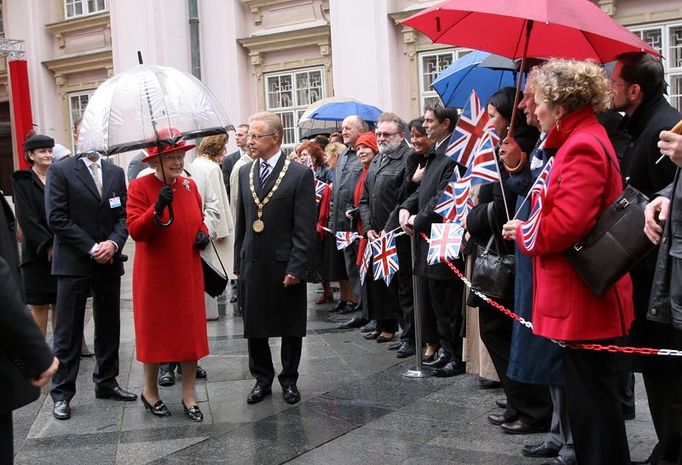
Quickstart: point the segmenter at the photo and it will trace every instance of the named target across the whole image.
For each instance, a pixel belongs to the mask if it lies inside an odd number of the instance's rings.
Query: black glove
[[[159,193],[158,198],[155,204],[155,212],[157,215],[161,215],[165,207],[171,204],[173,200],[173,192],[169,185],[164,185],[161,189]]]
[[[208,234],[200,230],[197,234],[194,245],[194,247],[199,248],[197,249],[203,250],[207,247],[210,241]]]

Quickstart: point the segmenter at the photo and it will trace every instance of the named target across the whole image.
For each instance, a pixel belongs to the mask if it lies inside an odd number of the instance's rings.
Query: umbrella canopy
[[[486,102],[493,93],[506,86],[515,86],[516,80],[515,64],[512,60],[485,52],[475,51],[464,56],[446,68],[432,84],[433,89],[437,92],[446,107],[462,108],[467,104],[472,90],[475,90],[482,102]]]
[[[382,112],[379,108],[370,105],[352,101],[353,102],[335,102],[327,103],[314,110],[310,115],[310,119],[330,121],[342,121],[347,117],[353,115],[359,115],[364,121],[375,122]]]
[[[330,133],[341,130],[341,126],[339,121],[333,121],[314,119],[311,118],[311,114],[320,107],[328,103],[337,102],[356,102],[357,100],[351,98],[335,96],[321,99],[308,106],[305,112],[301,115],[297,124],[303,135],[316,133],[317,130]]]
[[[172,145],[181,140],[226,133],[232,126],[227,115],[215,97],[205,85],[193,76],[170,67],[142,64],[114,76],[101,84],[90,99],[82,118],[79,135],[78,152],[82,154],[95,152],[105,156],[146,148],[151,146]],[[159,130],[175,127],[180,135],[169,141],[159,136]]]
[[[446,0],[412,16],[403,22],[428,36],[431,41],[482,50],[513,59],[527,57],[556,57],[578,59],[592,59],[602,63],[614,60],[618,54],[633,51],[643,51],[658,55],[653,48],[614,20],[589,0],[500,0],[492,1],[470,0]],[[524,53],[529,22],[532,28],[532,38],[528,43],[527,53]]]

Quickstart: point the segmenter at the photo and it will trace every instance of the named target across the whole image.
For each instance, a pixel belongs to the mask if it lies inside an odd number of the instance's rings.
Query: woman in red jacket
[[[197,404],[195,392],[196,361],[208,354],[207,333],[205,315],[203,274],[199,252],[209,244],[208,231],[203,222],[202,201],[194,180],[182,177],[185,152],[195,146],[180,141],[148,149],[148,156],[142,160],[151,166],[155,172],[133,180],[128,190],[127,213],[127,226],[131,237],[136,243],[133,277],[133,307],[137,357],[144,365],[144,388],[140,397],[146,409],[156,416],[169,416],[170,412],[159,396],[157,382],[159,363],[171,360],[181,361],[182,369],[182,403],[185,414],[194,421],[203,421],[203,415]],[[175,142],[181,134],[172,128],[159,130],[159,138]],[[171,207],[175,216],[171,223],[169,212]]]
[[[594,228],[600,214],[618,197],[622,190],[618,162],[605,130],[598,122],[595,113],[605,109],[610,99],[610,82],[602,69],[594,63],[552,59],[540,69],[535,96],[537,107],[535,112],[543,131],[548,133],[544,147],[558,149],[544,201],[535,243],[531,246],[522,238],[520,221],[511,221],[504,226],[506,237],[515,238],[521,251],[533,257],[534,282],[533,333],[552,339],[610,344],[615,339],[626,334],[633,319],[632,286],[629,274],[622,278],[601,297],[597,297],[579,277],[562,253],[585,236]],[[573,431],[577,460],[580,465],[630,465],[630,459],[624,420],[617,398],[614,353],[568,349],[563,349],[569,417]]]

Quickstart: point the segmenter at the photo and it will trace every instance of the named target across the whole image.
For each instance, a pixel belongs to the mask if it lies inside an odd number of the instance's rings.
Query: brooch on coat
[[[189,180],[185,179],[182,184],[189,193],[190,190],[190,185]]]

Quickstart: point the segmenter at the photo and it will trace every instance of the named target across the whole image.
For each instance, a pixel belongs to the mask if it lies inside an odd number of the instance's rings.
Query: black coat
[[[46,261],[48,257],[47,253],[53,242],[53,234],[47,222],[44,204],[44,186],[33,170],[23,170],[13,173],[13,187],[16,215],[23,234],[22,255],[22,265],[36,261]]]
[[[53,356],[33,318],[23,303],[16,274],[5,258],[16,261],[16,246],[13,258],[5,254],[6,250],[0,251],[0,416],[36,400],[39,396],[40,390],[32,386],[28,380],[36,377],[50,367]],[[7,238],[14,240],[14,232],[1,224],[0,232],[3,244]]]
[[[413,265],[413,274],[437,280],[454,281],[459,279],[447,265],[442,263],[427,265],[428,243],[420,236],[422,232],[430,236],[432,223],[442,223],[442,216],[434,212],[434,208],[444,191],[455,169],[460,168],[455,161],[445,155],[447,140],[436,149],[430,152],[427,158],[426,167],[418,189],[400,207],[408,210],[415,215],[414,226],[418,238],[416,255]],[[458,259],[455,263],[461,270],[463,262]]]
[[[90,171],[81,159],[74,158],[50,165],[45,192],[45,206],[49,225],[55,235],[53,250],[52,271],[53,275],[82,276],[91,275],[96,272],[112,275],[123,275],[123,265],[120,256],[128,236],[125,206],[127,190],[124,173],[122,169],[102,159],[102,198],[98,193]],[[113,264],[101,265],[92,260],[89,254],[94,244],[110,239],[118,245]],[[111,209],[110,200],[120,198],[120,206]]]
[[[339,158],[335,169],[329,220],[330,229],[337,231],[351,231],[350,221],[346,216],[345,212],[350,209],[354,208],[352,203],[354,190],[362,170],[362,165],[357,157],[356,151],[349,147]]]
[[[306,332],[307,298],[305,280],[286,288],[282,284],[286,273],[303,278],[313,253],[316,231],[316,207],[313,175],[311,169],[291,161],[279,187],[263,210],[264,231],[255,233],[252,226],[256,218],[257,208],[253,200],[249,182],[252,167],[258,160],[241,167],[239,171],[239,188],[234,260],[234,272],[239,274],[240,291],[239,295],[244,314],[244,337],[304,337]],[[262,200],[272,188],[284,165],[286,157],[281,154],[276,166],[266,179],[265,186],[261,189],[258,173],[258,164],[253,174],[255,191]]]
[[[241,157],[241,152],[242,151],[238,150],[226,156],[225,156],[221,164],[221,168],[223,173],[224,182],[228,198],[230,197],[230,179],[231,173],[236,163]]]
[[[661,156],[657,145],[661,131],[670,129],[682,118],[682,114],[671,106],[662,96],[642,103],[631,117],[624,117],[622,127],[632,138],[624,154],[621,163],[621,170],[624,181],[650,197],[670,184],[675,176],[676,167],[668,157],[664,157],[659,164],[655,163]],[[647,315],[658,251],[653,251],[637,264],[631,271],[634,291],[633,295],[635,318],[630,331],[633,344],[650,347],[673,347],[682,348],[682,333],[669,326],[647,321]],[[645,371],[653,369],[669,369],[673,366],[682,367],[682,360],[666,360],[678,357],[667,357],[635,356],[635,371]]]
[[[2,191],[0,191],[0,257],[3,257],[7,263],[13,279],[19,287],[19,291],[23,299],[23,286],[21,276],[20,264],[17,246],[16,227],[16,222],[14,214]]]
[[[671,264],[673,259],[682,261],[682,181],[678,168],[674,182],[658,194],[668,197],[671,201],[669,216],[664,226],[661,244],[658,251],[656,268],[647,316],[649,320],[668,325],[673,324],[676,330],[682,332],[682,302],[679,301],[682,294],[682,281],[673,278]],[[671,305],[671,299],[675,299],[675,305]]]
[[[383,230],[389,232],[392,228],[388,230],[389,218],[394,218],[391,222],[397,226],[397,222],[400,190],[405,176],[405,165],[410,149],[404,140],[395,151],[382,155],[378,153],[370,163],[364,182],[364,190],[359,205],[359,209],[363,227],[365,231],[373,230],[379,232]],[[385,160],[382,164],[382,156]]]

